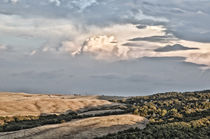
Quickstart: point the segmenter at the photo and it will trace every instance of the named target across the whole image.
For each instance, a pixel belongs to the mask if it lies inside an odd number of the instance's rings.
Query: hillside
[[[117,101],[131,106],[130,110],[133,109],[133,113],[148,118],[150,122],[145,129],[141,130],[137,129],[132,129],[115,134],[111,134],[103,137],[99,139],[110,139],[127,138],[131,139],[146,138],[156,138],[160,139],[167,138],[165,139],[172,138],[172,139],[179,138],[188,138],[203,139],[210,138],[210,90],[205,90],[207,91],[185,92],[186,93],[172,92],[155,94],[150,96],[146,96],[132,97],[127,99],[121,100],[112,100]]]
[[[134,115],[128,114],[124,114],[126,115],[107,116],[88,118],[77,120],[71,122],[61,123],[63,124],[48,125],[24,130],[13,132],[0,133],[1,139],[16,138],[26,139],[30,138],[37,139],[56,139],[60,138],[65,139],[90,139],[96,137],[105,135],[111,133],[116,133],[116,132],[125,130],[131,128],[135,128],[137,127],[141,129],[145,128],[145,127],[148,122],[148,120],[142,117]]]
[[[116,133],[120,131],[126,130],[130,128],[135,128],[137,127],[141,129],[145,128],[148,121],[146,118],[135,115],[127,114],[131,112],[129,112],[126,105],[120,103],[116,103],[103,99],[98,96],[91,96],[69,95],[53,95],[37,94],[15,93],[10,93],[4,92],[0,94],[0,139],[28,138],[32,138],[34,139],[39,138],[43,139],[50,138],[48,139],[57,138],[91,138],[98,137],[112,133]]]
[[[0,93],[0,116],[25,116],[29,115],[34,116],[38,116],[42,114],[59,114],[64,113],[69,111],[73,111],[82,110],[80,109],[95,107],[105,105],[109,105],[112,103],[111,102],[104,100],[100,100],[96,98],[98,96],[84,96],[64,95],[56,95],[36,94],[16,93],[15,93],[4,92]]]
[[[7,105],[6,107],[8,116],[0,116],[0,139],[13,138],[17,137],[24,138],[30,138],[34,139],[38,138],[42,139],[49,138],[75,138],[118,139],[127,139],[156,138],[160,139],[167,138],[202,138],[210,138],[210,90],[205,91],[187,92],[183,93],[177,92],[160,93],[148,96],[125,97],[97,96],[85,96],[63,95],[50,95],[28,94],[2,93],[1,103],[16,103],[16,106],[21,105],[14,111],[15,104]],[[35,101],[39,101],[41,105],[40,109],[33,113],[29,108],[25,107],[27,104],[20,103],[21,101],[33,105]],[[5,110],[5,106],[1,105],[1,111]],[[62,107],[58,109],[52,109],[55,107]],[[41,102],[46,101],[46,99],[49,104]],[[17,115],[19,111],[21,115]],[[61,110],[63,106],[65,109]],[[33,115],[26,115],[28,114],[35,114]],[[41,109],[46,111],[40,111]]]

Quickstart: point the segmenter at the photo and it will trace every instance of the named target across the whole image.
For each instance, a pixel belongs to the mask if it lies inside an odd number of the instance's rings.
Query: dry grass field
[[[108,134],[109,133],[114,133],[128,129],[132,127],[137,127],[142,129],[145,128],[145,127],[148,122],[148,120],[142,117],[134,115],[129,114],[125,114],[123,115],[116,115],[97,117],[88,118],[82,119],[60,124],[50,125],[43,126],[30,129],[22,130],[19,131],[9,132],[0,133],[0,139],[11,139],[15,138],[20,139],[73,139],[90,139]]]
[[[76,119],[71,121],[58,124],[42,125],[32,128],[19,130],[15,131],[11,130],[11,132],[0,132],[0,139],[60,139],[89,139],[106,135],[110,133],[115,133],[128,129],[132,127],[138,127],[142,129],[145,128],[148,121],[146,118],[135,115],[128,114],[112,115],[111,116],[112,112],[123,112],[122,108],[127,106],[122,104],[109,102],[108,100],[103,100],[98,96],[86,96],[64,95],[57,95],[37,94],[15,93],[6,92],[2,92],[0,95],[0,116],[4,117],[19,116],[27,116],[29,115],[34,116],[38,116],[42,114],[57,114],[57,115],[65,113],[69,111],[73,111],[77,112],[79,116],[102,114],[105,113],[110,112],[110,116],[105,116],[95,117]]]
[[[97,99],[97,96],[84,96],[64,95],[56,95],[36,94],[17,93],[3,92],[1,93],[0,94],[0,116],[25,116],[30,115],[37,116],[41,114],[59,114],[64,113],[69,110],[76,111],[81,109],[94,107],[99,106],[108,105],[112,104],[111,102],[104,100]]]

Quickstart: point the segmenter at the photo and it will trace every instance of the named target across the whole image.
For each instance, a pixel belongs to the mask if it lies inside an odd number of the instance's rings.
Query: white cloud
[[[183,51],[167,52],[161,52],[156,54],[157,57],[184,57],[187,59],[184,61],[196,64],[199,64],[208,66],[210,69],[210,47],[209,49],[210,43],[204,43],[191,41],[181,40],[180,40],[172,42],[175,44],[180,44],[184,46],[186,46],[190,48],[197,48],[199,49]]]
[[[129,24],[125,24],[127,25],[115,25],[108,27],[100,28],[92,26],[91,26],[87,32],[82,35],[78,35],[77,39],[68,41],[64,41],[62,42],[62,46],[59,50],[62,52],[67,52],[74,56],[74,55],[87,53],[90,54],[97,59],[110,60],[117,60],[138,58],[146,56],[152,56],[156,53],[152,50],[162,44],[160,43],[148,42],[144,42],[140,43],[145,46],[143,47],[123,46],[123,44],[127,43],[129,39],[131,39],[137,37],[143,37],[159,35],[164,35],[164,28],[161,26],[150,26],[144,29],[138,29],[135,25]]]
[[[86,53],[90,53],[94,55],[97,59],[109,59],[114,57],[123,58],[128,58],[128,53],[130,50],[130,48],[126,47],[119,47],[116,38],[113,36],[107,36],[103,35],[105,36],[94,36],[90,38],[85,41],[83,46],[78,50],[72,52],[72,55],[76,55]]]
[[[75,36],[77,32],[78,34],[79,29],[77,29],[71,21],[63,19],[58,20],[54,19],[38,18],[26,18],[26,19],[20,16],[14,15],[6,15],[0,14],[0,28],[2,33],[15,35],[18,36],[23,36],[38,37],[48,39],[64,37],[69,36],[67,37]]]
[[[94,27],[90,28],[91,33],[88,33],[83,36],[78,36],[79,40],[64,41],[61,48],[59,50],[62,52],[67,52],[74,56],[74,55],[79,54],[90,54],[97,59],[104,60],[119,60],[134,59],[144,57],[182,57],[186,58],[185,62],[189,62],[197,64],[202,64],[206,65],[210,67],[209,55],[210,51],[210,43],[202,43],[190,41],[182,40],[176,38],[170,34],[171,39],[167,42],[161,42],[147,40],[143,41],[135,41],[135,46],[129,45],[130,46],[123,45],[132,41],[127,41],[133,38],[140,37],[140,38],[156,36],[166,36],[164,27],[160,26],[148,26],[143,29],[137,29],[135,25],[128,24],[126,25],[116,25],[99,29]],[[197,49],[189,50],[185,50],[166,52],[155,52],[155,49],[163,47],[167,45],[173,45],[178,44],[191,48],[199,48]],[[85,37],[88,38],[85,41]]]
[[[18,0],[12,0],[10,1],[14,4],[20,1]]]
[[[0,51],[4,51],[8,49],[9,48],[5,45],[0,44]]]
[[[29,55],[32,56],[38,53],[36,52],[38,51],[34,50],[30,52]]]

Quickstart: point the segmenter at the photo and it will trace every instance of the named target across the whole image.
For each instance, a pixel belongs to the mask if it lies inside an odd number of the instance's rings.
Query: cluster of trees
[[[179,122],[164,124],[159,124],[161,125],[154,124],[156,125],[149,124],[145,129],[141,130],[137,128],[133,129],[130,129],[125,131],[119,132],[115,134],[109,134],[105,136],[96,138],[97,139],[155,139],[183,139],[187,138],[194,139],[208,139],[210,135],[210,127],[207,123],[206,125],[207,119],[206,119],[204,124],[204,125],[196,127],[191,127],[191,124],[184,122]],[[199,122],[200,125],[200,121],[194,121],[196,122],[194,123]]]
[[[1,120],[3,120],[3,124],[0,127],[0,132],[13,131],[24,129],[31,128],[43,125],[50,124],[54,124],[61,123],[66,121],[70,121],[75,118],[76,118],[77,114],[73,112],[65,115],[63,113],[62,115],[58,115],[52,114],[54,115],[38,116],[23,116],[5,117],[0,117]]]
[[[13,131],[24,129],[26,129],[40,126],[48,124],[56,124],[65,122],[70,121],[74,119],[79,119],[93,117],[97,116],[101,116],[116,115],[132,112],[127,109],[126,110],[124,106],[124,111],[113,111],[101,113],[96,114],[80,115],[77,113],[72,111],[67,114],[55,115],[56,114],[51,115],[39,116],[23,116],[5,117],[0,117],[0,132]],[[92,109],[88,110],[91,111]],[[114,108],[116,107],[111,107]]]
[[[150,138],[209,138],[210,136],[210,90],[205,91],[196,92],[176,93],[178,92],[161,93],[149,96],[133,97],[126,99],[121,100],[117,100],[118,102],[125,103],[131,107],[127,107],[132,110],[134,114],[136,114],[148,118],[150,121],[149,125],[143,130],[137,129],[132,129],[114,134],[110,134],[100,138],[103,139],[122,139]]]

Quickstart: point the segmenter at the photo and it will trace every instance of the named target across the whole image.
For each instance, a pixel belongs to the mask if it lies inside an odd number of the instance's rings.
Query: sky
[[[133,96],[134,95],[146,95],[163,92],[176,91],[180,92],[210,89],[210,0],[172,0],[168,1],[156,0],[0,0],[0,91],[24,92],[33,93],[89,94]]]

